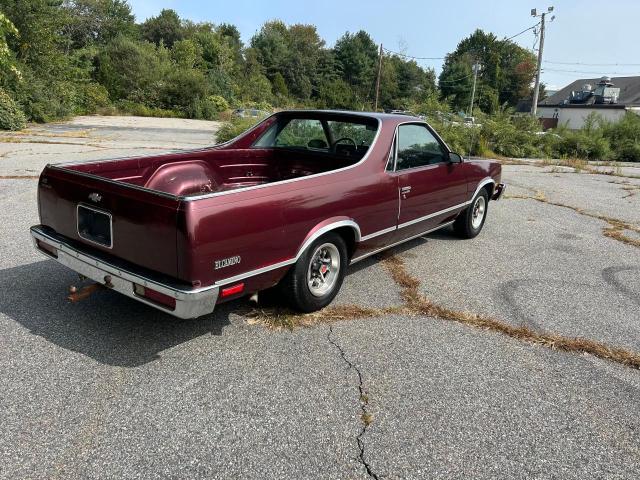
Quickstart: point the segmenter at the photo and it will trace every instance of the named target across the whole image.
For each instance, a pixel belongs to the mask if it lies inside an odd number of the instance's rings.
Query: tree
[[[493,113],[502,105],[515,106],[520,99],[528,95],[535,71],[535,59],[532,53],[509,40],[498,40],[496,36],[478,29],[471,35],[460,42],[455,51],[446,56],[439,83],[443,98],[451,98],[454,105],[458,108],[468,108],[472,79],[471,67],[473,63],[481,63],[482,69],[478,76],[477,93],[478,105],[485,111]]]
[[[201,58],[201,50],[199,45],[192,40],[187,39],[185,40],[180,40],[174,43],[171,49],[171,58],[179,68],[194,68]]]
[[[273,80],[273,93],[278,96],[282,99],[287,98],[289,94],[284,78],[280,72],[277,72]]]
[[[18,31],[13,23],[0,11],[0,72],[5,71],[11,71],[16,75],[21,75],[15,66],[11,52],[7,43],[7,36],[18,36]]]
[[[266,75],[273,83],[278,73],[284,78],[288,91],[297,98],[304,100],[310,98],[317,80],[317,72],[319,61],[323,54],[324,42],[318,34],[315,26],[311,25],[296,24],[288,27],[281,21],[272,21],[264,24],[260,31],[251,40],[251,46],[256,52],[258,61],[263,67]]]
[[[163,9],[157,17],[151,17],[141,24],[142,38],[157,45],[161,43],[170,48],[175,42],[184,38],[184,34],[179,16],[173,9]]]
[[[157,46],[148,42],[140,42],[124,37],[118,37],[104,48],[98,57],[97,80],[106,87],[111,97],[115,99],[128,99],[158,107],[158,91],[170,67],[168,51],[162,46]]]
[[[71,43],[71,48],[82,48],[94,43],[104,45],[119,35],[134,36],[136,29],[134,18],[130,7],[126,0],[65,0],[64,5],[68,12],[68,22],[64,29],[64,33]]]
[[[361,30],[355,34],[345,33],[336,43],[334,50],[337,62],[340,64],[343,78],[355,90],[356,94],[360,100],[371,100],[374,89],[374,84],[378,59],[378,48],[369,35],[369,34]]]

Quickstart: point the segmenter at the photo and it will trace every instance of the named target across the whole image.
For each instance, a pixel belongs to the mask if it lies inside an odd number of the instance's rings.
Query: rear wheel
[[[336,296],[343,282],[348,261],[347,248],[345,243],[341,236],[335,233],[328,233],[315,241],[301,256],[282,281],[280,287],[283,294],[287,299],[292,307],[303,312],[310,312],[318,310],[328,305]]]
[[[486,190],[482,189],[473,200],[468,208],[459,214],[453,225],[454,231],[459,237],[469,239],[477,236],[481,231],[485,221],[489,202],[488,194]]]

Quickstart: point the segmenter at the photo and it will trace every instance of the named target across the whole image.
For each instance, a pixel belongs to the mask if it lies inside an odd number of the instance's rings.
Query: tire
[[[348,262],[347,248],[344,240],[340,235],[330,232],[314,241],[301,256],[296,263],[289,271],[280,285],[281,292],[292,308],[304,312],[312,312],[323,308],[332,302],[340,289],[345,275]],[[317,261],[323,256],[322,262]],[[322,274],[323,268],[327,269]]]
[[[453,224],[453,228],[456,235],[462,238],[469,239],[476,237],[482,229],[486,219],[489,201],[488,194],[486,189],[482,189],[472,201],[469,207],[460,213]]]

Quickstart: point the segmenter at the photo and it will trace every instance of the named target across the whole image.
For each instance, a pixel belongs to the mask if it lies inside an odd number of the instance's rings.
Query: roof
[[[407,121],[407,119],[422,122],[420,118],[398,113],[387,113],[377,112],[361,111],[318,109],[287,109],[276,113],[285,114],[294,114],[298,113],[315,114],[313,115],[320,114],[345,115],[357,116],[377,119],[380,120],[392,120]]]
[[[620,93],[617,104],[621,109],[621,106],[640,106],[640,76],[633,76],[631,77],[612,77],[611,81],[614,87],[620,88]],[[602,77],[597,78],[581,79],[576,80],[545,99],[538,103],[538,106],[560,106],[570,97],[571,91],[580,91],[585,84],[590,84],[595,87]],[[613,106],[611,105],[602,105],[595,104],[587,106],[591,108],[605,108]],[[572,108],[578,106],[578,104],[563,105]]]

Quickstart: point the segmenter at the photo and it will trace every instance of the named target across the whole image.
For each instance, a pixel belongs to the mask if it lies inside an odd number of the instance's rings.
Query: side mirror
[[[453,152],[449,152],[449,162],[452,163],[462,163],[463,161],[463,157],[459,154]]]

